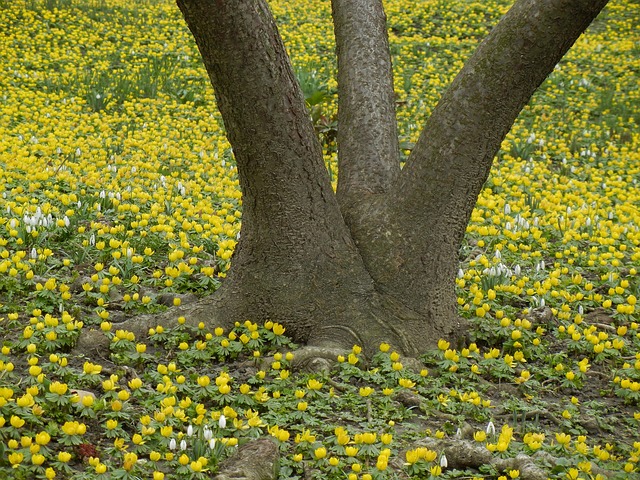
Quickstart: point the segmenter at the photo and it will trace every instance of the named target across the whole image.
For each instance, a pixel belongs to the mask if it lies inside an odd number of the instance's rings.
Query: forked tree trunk
[[[603,0],[519,0],[466,64],[431,116],[405,168],[400,171],[391,67],[384,14],[380,0],[333,0],[333,10],[339,69],[339,181],[337,195],[332,190],[312,124],[275,23],[265,0],[177,0],[204,60],[237,162],[243,197],[242,235],[232,260],[232,270],[220,289],[193,314],[221,322],[274,320],[285,325],[295,341],[348,348],[357,343],[370,350],[385,340],[407,355],[416,355],[443,337],[452,339],[464,331],[464,322],[456,314],[454,280],[458,265],[458,253],[470,215],[504,136],[531,95],[607,2]]]

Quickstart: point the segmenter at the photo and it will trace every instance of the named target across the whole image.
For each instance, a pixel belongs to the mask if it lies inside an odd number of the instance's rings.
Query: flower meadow
[[[118,322],[139,314],[155,314],[214,291],[224,280],[241,227],[242,203],[233,156],[195,45],[174,3],[166,1],[125,2],[120,0],[0,0],[0,352],[0,479],[201,479],[213,477],[221,462],[254,438],[269,437],[278,446],[280,478],[356,479],[453,478],[501,480],[532,477],[530,461],[550,479],[640,479],[640,176],[639,39],[636,33],[640,4],[629,0],[613,0],[536,93],[504,141],[468,227],[457,280],[459,312],[472,324],[468,344],[455,347],[444,340],[417,361],[402,358],[387,343],[367,359],[358,346],[338,357],[332,371],[311,374],[295,371],[296,348],[280,324],[245,322],[228,331],[179,318],[172,328],[154,327],[144,339],[118,328]],[[468,55],[509,6],[509,1],[390,0],[386,2],[403,155],[408,155],[425,119]],[[308,1],[271,1],[324,150],[328,173],[336,180],[336,83],[329,1],[308,9]],[[98,329],[111,340],[108,351],[79,351],[74,347],[83,330]],[[460,462],[454,457],[461,448],[478,461]]]

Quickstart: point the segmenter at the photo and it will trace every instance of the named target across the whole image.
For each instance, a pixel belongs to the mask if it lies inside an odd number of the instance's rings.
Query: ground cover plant
[[[171,328],[153,328],[144,339],[117,328],[122,319],[164,311],[213,291],[224,279],[239,232],[242,208],[233,157],[213,105],[213,96],[192,40],[174,3],[35,1],[0,3],[2,33],[0,88],[0,333],[0,478],[207,478],[242,444],[259,437],[272,438],[280,452],[280,478],[538,478],[539,472],[552,479],[637,478],[640,453],[640,321],[636,305],[640,290],[638,75],[640,46],[634,34],[639,5],[628,1],[613,1],[536,94],[507,137],[468,228],[457,281],[459,310],[474,325],[466,345],[443,342],[416,362],[401,358],[384,343],[373,358],[365,358],[357,345],[337,359],[331,372],[308,374],[295,371],[296,349],[279,324],[238,323],[232,331],[202,328],[181,319]],[[472,49],[505,10],[509,2],[413,2],[387,1],[402,148],[410,152],[426,115]],[[324,148],[327,167],[335,179],[335,66],[325,58],[334,49],[327,3],[311,12],[305,2],[273,2],[272,6],[291,55]],[[80,350],[76,345],[82,330],[98,327],[111,339],[108,351]]]

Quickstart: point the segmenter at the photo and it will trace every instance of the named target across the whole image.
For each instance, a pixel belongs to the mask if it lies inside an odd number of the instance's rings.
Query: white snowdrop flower
[[[192,436],[194,432],[193,429],[193,425],[189,424],[191,425],[188,425],[186,434],[190,437],[191,436]]]
[[[584,309],[582,305],[579,305],[578,308],[578,312],[581,316],[584,313]]]
[[[545,261],[543,260],[541,260],[540,265],[541,265],[541,269],[544,270],[545,270],[546,266]]]
[[[538,227],[539,225],[539,221],[538,217],[534,217],[533,223],[535,227]]]
[[[458,270],[457,277],[457,278],[461,278],[460,279],[464,277],[464,272],[461,268]]]
[[[504,208],[504,213],[505,215],[509,215],[511,212],[511,208],[509,203],[505,203]]]
[[[95,96],[96,99],[98,100],[102,98],[101,94],[99,93],[98,92]]]
[[[63,219],[65,226],[68,227],[70,226],[70,220],[66,214]]]
[[[500,250],[496,250],[494,256],[497,259],[501,259],[501,254]]]
[[[185,439],[182,439],[180,443],[180,450],[185,451],[187,447],[187,443]]]
[[[78,147],[75,152],[76,157],[77,156],[81,156],[82,152],[80,148]]]
[[[227,418],[223,415],[221,415],[218,422],[220,428],[226,428],[226,423],[227,425],[226,419]]]
[[[531,133],[526,142],[530,144],[534,142],[536,137],[535,134],[536,133]]]
[[[212,439],[213,434],[211,429],[207,426],[205,426],[203,430],[203,435],[205,440],[208,441]]]
[[[461,438],[462,434],[462,432],[460,428],[457,428],[455,436],[455,438]]]
[[[89,243],[91,246],[95,246],[95,235],[96,234],[92,233],[89,239]]]
[[[35,247],[34,246],[31,250],[30,254],[30,258],[33,259],[37,259],[38,255]]]
[[[491,435],[495,435],[496,432],[495,427],[492,421],[490,421],[487,426],[486,429],[486,434]]]
[[[614,215],[613,211],[610,211],[608,214],[608,219],[611,220],[613,219]]]
[[[62,151],[61,147],[57,147],[56,150],[56,152],[59,156],[62,152]]]
[[[448,461],[444,452],[443,453],[440,459],[440,467],[445,468],[448,466]]]
[[[585,225],[588,227],[590,227],[592,223],[592,221],[590,217],[587,217],[586,222],[585,220]]]
[[[570,215],[572,212],[572,210],[570,206],[567,206],[566,211],[567,215]]]
[[[540,307],[544,308],[546,304],[545,299],[543,298],[541,298],[539,303]]]
[[[521,268],[519,264],[518,264],[514,267],[514,271],[515,275],[519,276],[521,273]]]
[[[505,229],[505,230],[510,231],[512,231],[512,227],[510,222],[506,222]]]
[[[214,449],[216,444],[216,440],[215,438],[211,438],[209,441],[209,447],[212,451]]]
[[[171,450],[175,450],[177,446],[175,438],[171,438],[170,442],[169,443],[169,449]]]
[[[106,194],[105,190],[101,190],[99,194],[99,198],[103,199],[106,198]]]
[[[135,174],[137,172],[137,168],[136,166],[132,166],[131,169],[131,173]]]
[[[27,233],[31,233],[32,229],[33,228],[29,225],[26,225],[25,229]]]

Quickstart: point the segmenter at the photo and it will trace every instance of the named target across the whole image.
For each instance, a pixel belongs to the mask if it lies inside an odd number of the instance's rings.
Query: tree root
[[[279,454],[278,447],[274,441],[269,437],[261,437],[246,444],[240,447],[236,453],[222,462],[218,473],[213,480],[274,480],[278,478],[279,462]]]
[[[462,439],[443,439],[425,438],[416,442],[412,448],[419,447],[425,447],[437,452],[445,453],[447,460],[448,468],[466,469],[471,468],[478,468],[484,465],[491,465],[501,472],[512,470],[518,470],[520,474],[519,478],[523,480],[547,480],[548,472],[536,464],[536,460],[553,465],[560,463],[557,458],[546,452],[538,452],[532,456],[520,454],[512,458],[499,458],[485,448],[484,444]],[[608,478],[612,477],[615,473],[592,464],[592,472]]]
[[[294,369],[309,372],[327,372],[336,364],[338,355],[348,355],[349,351],[341,348],[326,346],[305,346],[295,351],[292,365]]]

